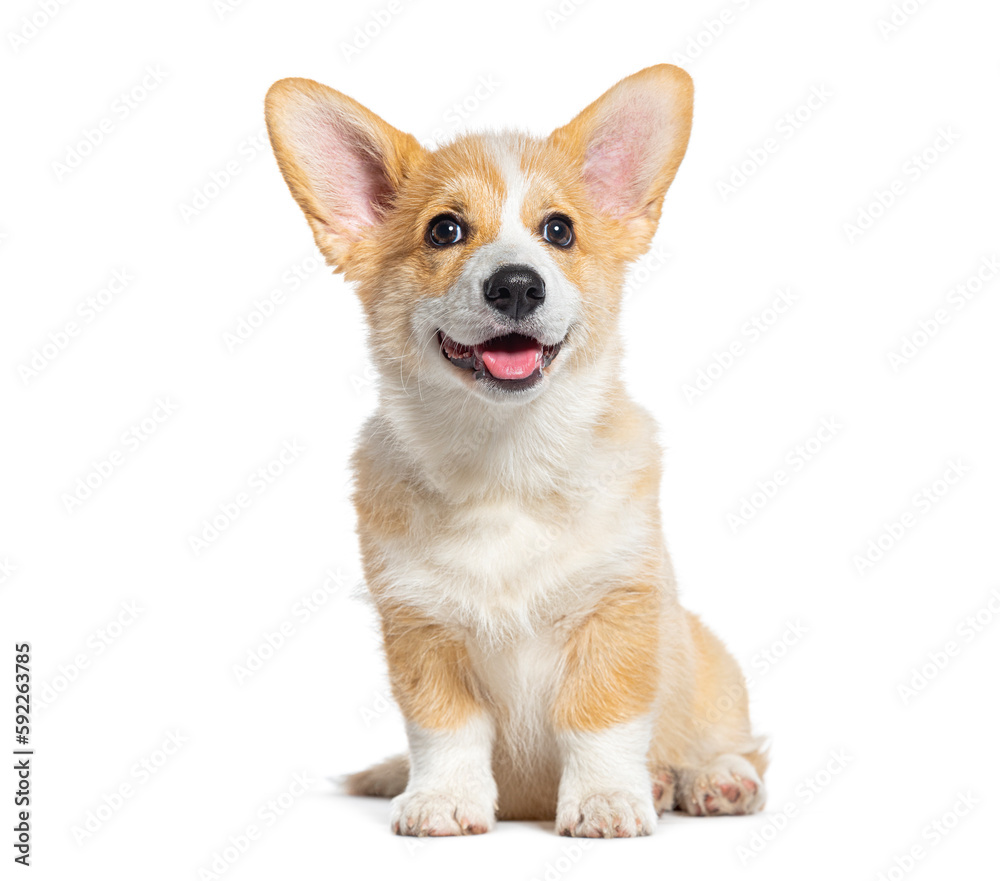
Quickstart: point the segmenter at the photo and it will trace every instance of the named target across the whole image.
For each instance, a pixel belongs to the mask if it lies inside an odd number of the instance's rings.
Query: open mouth
[[[484,381],[504,390],[517,390],[529,388],[541,380],[543,372],[557,356],[562,344],[546,345],[531,337],[518,334],[509,334],[491,339],[475,345],[467,345],[459,343],[439,331],[438,336],[442,355],[459,369],[471,371],[475,380]]]

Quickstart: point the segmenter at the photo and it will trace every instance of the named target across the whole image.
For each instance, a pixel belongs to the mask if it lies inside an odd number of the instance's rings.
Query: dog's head
[[[614,341],[623,280],[628,264],[646,250],[655,231],[663,198],[684,155],[690,130],[693,91],[690,77],[678,67],[660,64],[622,80],[569,123],[542,140],[519,134],[468,135],[431,152],[350,98],[309,79],[284,79],[271,86],[266,103],[268,130],[281,170],[329,264],[355,282],[370,324],[374,356],[383,378],[407,391],[430,386],[473,394],[491,401],[529,401],[550,383],[597,362]]]

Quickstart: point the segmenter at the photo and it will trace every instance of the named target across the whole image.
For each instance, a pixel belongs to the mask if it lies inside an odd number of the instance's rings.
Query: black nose
[[[513,319],[519,319],[534,310],[545,299],[545,285],[539,274],[530,267],[521,265],[506,265],[497,269],[484,283],[484,296],[489,305],[503,314]]]

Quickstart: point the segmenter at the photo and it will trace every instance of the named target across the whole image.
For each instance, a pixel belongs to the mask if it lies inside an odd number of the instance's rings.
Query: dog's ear
[[[416,139],[393,128],[358,102],[332,89],[308,79],[290,78],[275,82],[266,96],[265,113],[270,141],[285,180],[311,226],[319,249],[336,270],[343,272],[353,246],[366,237],[381,220],[410,169],[423,151]]]
[[[587,192],[597,213],[625,222],[645,245],[651,239],[659,218],[663,198],[677,171],[686,150],[690,132],[693,103],[693,85],[689,74],[676,66],[664,64],[647,68],[620,81],[571,121],[551,135],[551,140],[578,159]]]

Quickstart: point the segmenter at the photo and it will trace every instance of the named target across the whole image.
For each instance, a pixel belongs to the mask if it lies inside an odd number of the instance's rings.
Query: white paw
[[[560,803],[557,813],[556,829],[560,835],[594,838],[612,838],[633,837],[651,834],[656,827],[656,812],[653,805],[651,792],[641,796],[625,792],[602,792],[589,795],[578,800],[574,799]]]
[[[652,774],[652,794],[655,810],[658,815],[672,810],[675,803],[676,777],[671,769],[664,767],[659,767]]]
[[[732,755],[718,757],[708,768],[701,771],[681,771],[678,789],[678,802],[680,807],[689,814],[697,816],[730,815],[751,814],[763,808],[766,798],[765,788],[756,771],[746,760],[739,756]]]
[[[490,803],[482,804],[466,797],[459,797],[443,792],[423,791],[405,792],[393,799],[391,806],[391,828],[396,834],[414,836],[447,836],[485,833],[495,827],[495,807]]]

